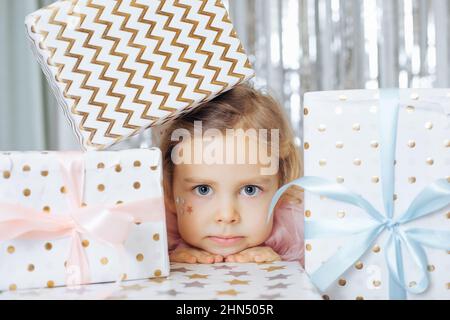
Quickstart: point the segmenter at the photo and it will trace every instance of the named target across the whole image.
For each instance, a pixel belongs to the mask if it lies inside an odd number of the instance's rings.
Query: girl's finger
[[[233,263],[231,262],[236,262],[235,255],[230,255],[228,256],[227,256],[225,260],[226,262],[230,262]]]
[[[236,257],[236,261],[240,263],[252,262],[251,261],[253,260],[251,256],[247,253],[240,253],[242,254],[237,254]]]
[[[212,256],[205,255],[201,255],[198,259],[199,262],[202,263],[206,264],[210,264],[214,262],[214,257]]]
[[[178,257],[177,257],[179,261],[177,262],[188,263],[195,263],[197,262],[197,258],[195,256],[188,252],[184,251],[178,253]]]
[[[196,250],[194,253],[197,259],[197,262],[207,264],[213,263],[214,259],[214,257],[208,253],[207,253],[203,251]]]

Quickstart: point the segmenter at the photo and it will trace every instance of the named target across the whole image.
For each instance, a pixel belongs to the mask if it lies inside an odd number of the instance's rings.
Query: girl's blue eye
[[[202,185],[195,187],[195,190],[197,194],[201,196],[205,196],[209,194],[212,191],[210,186],[206,185]]]
[[[261,188],[258,187],[253,185],[247,185],[241,189],[241,194],[251,197],[255,197],[256,196],[262,191]]]

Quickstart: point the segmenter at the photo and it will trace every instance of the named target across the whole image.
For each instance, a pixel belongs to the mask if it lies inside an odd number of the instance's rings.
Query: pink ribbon
[[[71,246],[65,270],[74,267],[79,271],[79,277],[72,278],[69,285],[89,284],[89,266],[87,256],[82,244],[80,235],[84,234],[115,248],[120,255],[125,251],[123,246],[129,235],[132,226],[138,222],[142,223],[154,221],[161,221],[164,217],[165,209],[162,197],[157,197],[113,205],[101,205],[82,206],[84,182],[84,161],[81,153],[58,153],[64,183],[67,187],[67,196],[69,204],[69,211],[59,216],[45,214],[35,209],[16,204],[0,203],[0,241],[6,241],[22,239],[43,240],[50,240],[71,237]]]

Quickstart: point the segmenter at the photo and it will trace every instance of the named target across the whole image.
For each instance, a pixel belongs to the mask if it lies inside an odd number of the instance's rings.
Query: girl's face
[[[268,238],[272,230],[273,220],[267,221],[267,215],[271,199],[278,187],[278,175],[261,175],[262,166],[259,162],[255,164],[181,164],[175,165],[173,180],[174,207],[177,213],[179,232],[184,241],[193,246],[215,254],[226,256],[239,252],[247,248],[260,245]],[[240,150],[234,146],[235,153],[248,154],[248,147],[242,146]]]

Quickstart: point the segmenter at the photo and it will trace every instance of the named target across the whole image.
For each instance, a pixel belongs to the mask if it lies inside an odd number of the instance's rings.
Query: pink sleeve
[[[281,256],[283,261],[299,261],[303,267],[304,265],[304,235],[303,208],[301,204],[285,203],[281,204],[274,212],[274,222],[272,232],[268,239],[266,240],[265,245],[270,247]]]

